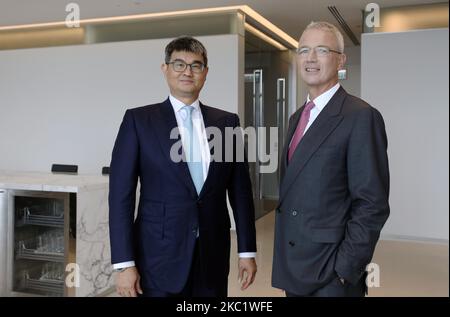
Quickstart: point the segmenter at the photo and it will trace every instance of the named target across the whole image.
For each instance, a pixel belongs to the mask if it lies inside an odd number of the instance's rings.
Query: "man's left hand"
[[[239,258],[239,262],[238,264],[239,270],[239,274],[238,278],[239,282],[241,285],[241,290],[244,290],[248,288],[253,282],[257,271],[257,267],[256,262],[254,258]]]

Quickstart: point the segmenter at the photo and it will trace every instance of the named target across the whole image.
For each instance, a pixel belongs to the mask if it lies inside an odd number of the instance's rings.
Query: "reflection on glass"
[[[13,291],[49,296],[60,296],[64,294],[64,261],[65,249],[64,226],[64,213],[65,199],[46,197],[35,197],[15,196],[14,242],[16,247],[13,268]]]

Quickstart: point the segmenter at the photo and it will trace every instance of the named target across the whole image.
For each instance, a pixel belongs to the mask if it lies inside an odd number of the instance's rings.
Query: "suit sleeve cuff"
[[[338,276],[345,279],[345,280],[350,282],[352,285],[356,285],[358,282],[363,276],[365,272],[365,267],[355,268],[352,267],[346,263],[339,260],[339,258],[338,258],[335,265],[335,270]]]
[[[135,262],[133,261],[128,261],[126,262],[122,262],[113,264],[112,267],[113,265],[113,270],[124,268],[131,267],[135,266]]]
[[[256,256],[256,252],[245,252],[241,253],[238,253],[239,258],[255,258]]]

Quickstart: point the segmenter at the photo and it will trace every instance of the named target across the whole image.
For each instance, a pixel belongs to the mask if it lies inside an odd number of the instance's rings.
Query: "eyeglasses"
[[[202,63],[198,62],[196,62],[189,64],[181,60],[174,60],[176,61],[166,63],[167,65],[171,64],[174,71],[177,72],[183,72],[186,70],[187,66],[189,66],[192,72],[195,73],[202,73],[204,70],[206,66]]]
[[[314,48],[314,50],[317,56],[328,56],[330,53],[331,52],[338,54],[342,54],[342,53],[336,50],[330,49],[329,47],[323,46],[318,46]],[[304,57],[305,56],[309,55],[310,51],[311,53],[312,48],[308,47],[301,47],[296,50],[297,54]]]

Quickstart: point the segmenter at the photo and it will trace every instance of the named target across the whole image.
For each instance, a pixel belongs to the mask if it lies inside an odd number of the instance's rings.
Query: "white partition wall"
[[[449,240],[449,36],[448,29],[431,29],[396,33],[381,33],[363,34],[362,39],[361,89],[363,98],[375,107],[380,110],[385,120],[389,144],[388,153],[390,162],[391,180],[391,215],[382,233],[385,238],[394,237],[427,240]]]
[[[134,107],[142,106],[162,101],[167,97],[169,92],[160,67],[164,60],[164,49],[171,39],[158,39],[137,41],[58,47],[0,51],[0,170],[50,171],[51,163],[78,164],[80,173],[101,173],[101,167],[109,165],[111,152],[116,135],[125,110]],[[202,102],[234,113],[238,113],[238,79],[240,75],[238,67],[239,52],[238,47],[239,35],[198,36],[208,51],[210,72],[200,97]]]

